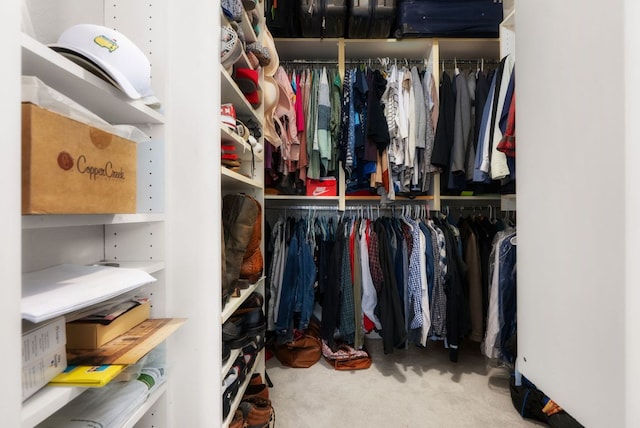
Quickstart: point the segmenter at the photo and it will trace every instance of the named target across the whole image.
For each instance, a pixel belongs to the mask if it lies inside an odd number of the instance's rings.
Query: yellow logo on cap
[[[94,38],[94,42],[98,45],[109,50],[109,52],[114,52],[119,47],[115,40],[109,38],[109,37],[102,35],[101,35]]]

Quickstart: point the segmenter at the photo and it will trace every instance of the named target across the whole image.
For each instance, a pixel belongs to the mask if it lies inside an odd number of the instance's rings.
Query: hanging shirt
[[[498,95],[498,112],[501,113],[496,115],[496,119],[493,125],[494,129],[493,138],[491,142],[491,178],[495,180],[502,179],[509,175],[509,170],[505,154],[496,149],[502,138],[503,133],[500,127],[500,123],[503,116],[506,118],[508,111],[502,114],[510,85],[509,83],[513,76],[514,61],[512,56],[508,55],[504,63],[504,69],[502,75],[502,82],[500,87],[500,91]]]

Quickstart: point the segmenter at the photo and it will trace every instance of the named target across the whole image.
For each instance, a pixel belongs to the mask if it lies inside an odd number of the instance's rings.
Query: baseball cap
[[[117,87],[128,97],[135,100],[139,100],[153,107],[159,107],[160,103],[153,93],[150,76],[151,72],[150,62],[141,50],[123,34],[107,27],[91,24],[78,24],[69,28],[62,33],[55,44],[50,45],[50,47],[69,59]]]

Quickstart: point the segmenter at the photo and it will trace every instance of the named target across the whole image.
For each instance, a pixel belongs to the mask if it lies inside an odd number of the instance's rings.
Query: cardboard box
[[[66,325],[67,348],[72,349],[95,349],[123,334],[144,321],[150,317],[150,302],[145,302],[129,310],[116,318],[108,324],[101,324],[97,322],[85,322],[80,320],[68,323]]]
[[[22,214],[63,214],[136,213],[136,176],[137,146],[134,142],[47,110],[30,103],[22,103]]]
[[[67,366],[66,351],[65,346],[63,345],[42,355],[32,361],[28,364],[22,366],[22,399],[25,400],[47,384],[51,380],[64,371]]]
[[[36,324],[23,320],[22,327],[22,362],[23,366],[33,362],[55,351],[66,344],[65,318],[61,316],[38,324]]]
[[[306,184],[306,196],[337,196],[337,181],[335,177],[327,177],[319,179],[307,179]]]

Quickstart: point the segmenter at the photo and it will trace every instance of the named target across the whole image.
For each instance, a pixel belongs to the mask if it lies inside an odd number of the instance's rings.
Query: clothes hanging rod
[[[441,64],[471,64],[475,65],[483,62],[486,65],[496,65],[500,64],[500,60],[478,58],[476,59],[440,59],[439,62]]]
[[[280,60],[280,65],[303,65],[308,64],[315,65],[313,64],[338,65],[339,61],[336,59],[290,59],[288,60]],[[361,59],[349,59],[344,61],[345,64],[358,64],[356,65],[364,64],[381,65],[378,58],[363,58]],[[429,58],[389,58],[390,62],[395,60],[399,63],[404,62],[415,64],[422,64]]]

